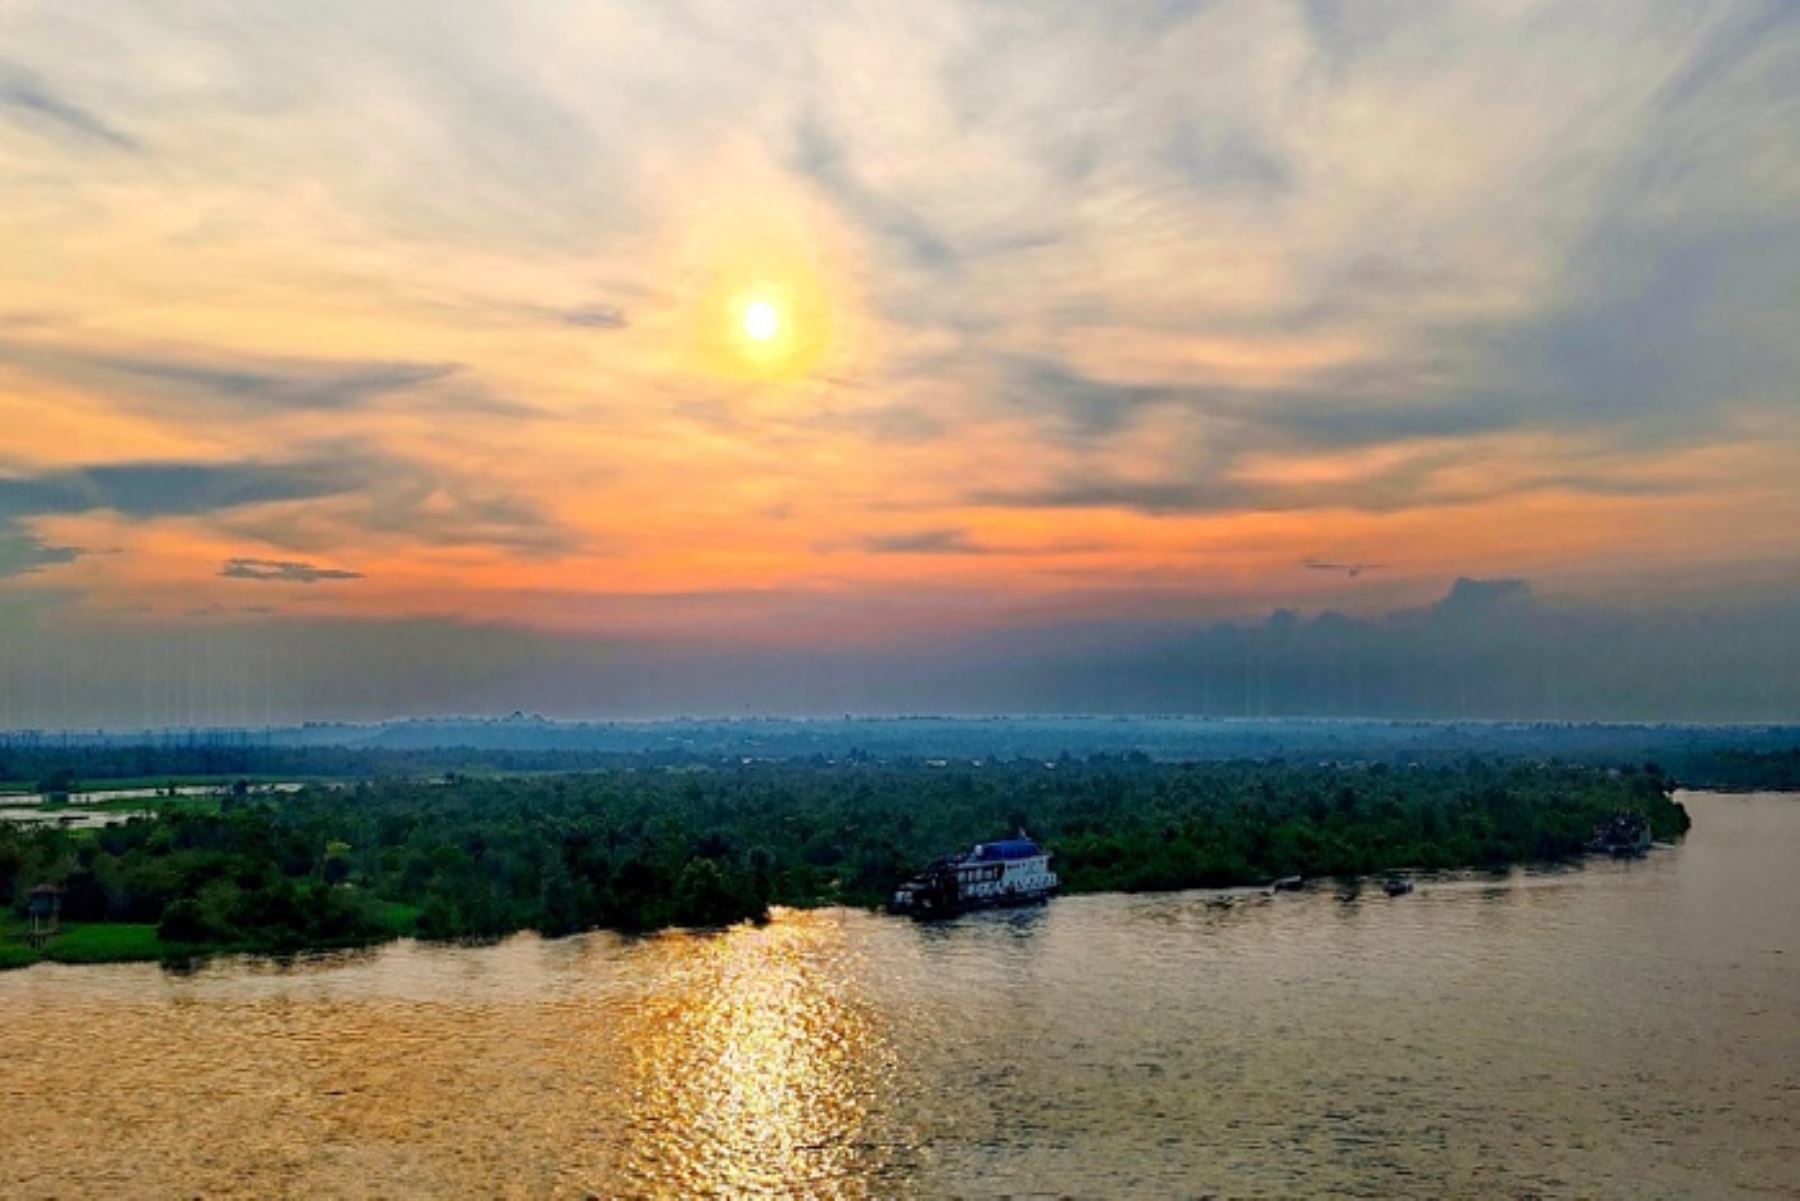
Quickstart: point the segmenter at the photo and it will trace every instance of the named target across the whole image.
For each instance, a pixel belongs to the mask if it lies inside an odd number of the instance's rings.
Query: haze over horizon
[[[1777,2],[1453,3],[1418,12],[1380,3],[914,4],[191,4],[173,10],[104,1],[0,8],[0,727],[215,724],[536,710],[570,718],[688,713],[1113,712],[1780,721],[1800,719],[1800,290],[1800,8]]]

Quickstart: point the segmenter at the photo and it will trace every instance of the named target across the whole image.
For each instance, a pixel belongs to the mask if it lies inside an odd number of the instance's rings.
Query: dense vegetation
[[[1688,816],[1668,795],[1673,783],[1653,767],[1625,772],[1480,762],[1430,769],[1232,764],[1170,765],[1132,756],[936,766],[928,763],[734,764],[534,776],[376,782],[279,796],[240,792],[209,805],[170,802],[159,815],[96,830],[0,826],[0,894],[18,915],[33,884],[59,884],[64,922],[151,925],[164,948],[290,948],[357,943],[409,932],[430,938],[488,937],[530,927],[552,936],[597,926],[636,931],[670,925],[711,926],[762,915],[770,904],[875,903],[931,855],[1025,827],[1052,847],[1069,891],[1141,890],[1256,883],[1287,874],[1352,876],[1398,867],[1492,866],[1575,854],[1600,818],[1624,809],[1644,813],[1659,839],[1680,836]]]
[[[1800,791],[1800,746],[1760,752],[1740,749],[1723,749],[1696,757],[1691,765],[1684,765],[1683,779],[1700,781],[1704,787],[1725,791]]]

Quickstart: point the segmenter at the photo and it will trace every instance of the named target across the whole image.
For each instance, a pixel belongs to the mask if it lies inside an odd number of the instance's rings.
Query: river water
[[[629,940],[602,934],[549,942],[526,936],[481,949],[404,944],[282,965],[238,958],[179,975],[154,966],[38,967],[0,975],[0,1196],[837,1195],[1800,1197],[1800,797],[1688,795],[1695,826],[1685,844],[1638,861],[1426,882],[1403,899],[1325,888],[1301,894],[1086,897],[929,927],[852,911],[784,913],[766,927]]]

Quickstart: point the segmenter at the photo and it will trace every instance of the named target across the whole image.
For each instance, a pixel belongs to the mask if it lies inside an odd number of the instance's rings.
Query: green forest
[[[1285,875],[1354,877],[1401,868],[1493,867],[1576,855],[1598,821],[1624,810],[1644,814],[1658,840],[1680,837],[1689,822],[1668,777],[1653,765],[1624,770],[1473,760],[1446,767],[1304,766],[1261,762],[1170,764],[1131,755],[1041,762],[838,761],[616,766],[576,773],[376,780],[273,795],[240,788],[215,798],[160,801],[154,814],[95,829],[0,823],[0,895],[11,909],[0,935],[0,966],[52,959],[175,957],[225,949],[269,951],[360,944],[408,934],[430,939],[489,938],[528,928],[552,937],[592,928],[643,931],[674,925],[704,927],[762,918],[770,906],[876,905],[910,872],[934,856],[1024,828],[1050,848],[1067,892],[1136,891],[1257,884]],[[56,885],[65,932],[39,953],[19,940],[31,888]]]

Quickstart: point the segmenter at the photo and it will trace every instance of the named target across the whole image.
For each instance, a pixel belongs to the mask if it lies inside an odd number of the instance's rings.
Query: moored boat
[[[919,918],[946,917],[976,909],[1041,903],[1054,893],[1060,881],[1048,865],[1050,854],[1021,831],[1015,838],[977,844],[969,851],[935,860],[918,875],[902,884],[889,900],[890,911]]]
[[[1610,854],[1616,857],[1633,857],[1645,855],[1652,845],[1652,836],[1648,821],[1642,814],[1622,810],[1595,826],[1592,836],[1583,848],[1591,853]]]

